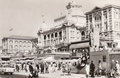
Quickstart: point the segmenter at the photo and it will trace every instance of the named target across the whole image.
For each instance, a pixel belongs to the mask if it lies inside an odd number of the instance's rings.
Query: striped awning
[[[85,42],[87,43],[80,43],[72,44],[70,45],[70,49],[79,48],[84,48],[89,47],[89,42]]]

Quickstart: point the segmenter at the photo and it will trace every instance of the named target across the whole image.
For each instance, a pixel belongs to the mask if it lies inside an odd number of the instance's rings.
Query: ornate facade
[[[21,55],[28,54],[33,52],[34,54],[35,48],[35,43],[37,43],[37,38],[25,36],[20,36],[12,35],[14,36],[4,37],[2,40],[2,44],[3,48],[2,52],[3,54],[18,55],[18,56]]]
[[[109,5],[107,6],[106,6],[102,8],[96,7],[91,11],[86,13],[86,24],[88,31],[88,35],[90,32],[92,36],[93,34],[93,37],[91,39],[93,42],[92,46],[95,47],[104,46],[106,48],[113,48],[120,47],[120,8],[119,6]]]
[[[45,49],[45,47],[48,47],[49,49],[53,49],[53,48],[57,50],[55,51],[69,51],[69,45],[73,42],[79,41],[81,40],[85,40],[86,38],[86,34],[85,36],[86,32],[83,30],[81,30],[81,28],[85,29],[85,21],[86,19],[84,14],[81,10],[80,12],[81,6],[79,5],[74,4],[76,3],[70,3],[66,6],[67,10],[67,14],[66,15],[61,17],[54,20],[56,26],[55,27],[48,30],[47,31],[43,31],[42,28],[38,31],[38,43],[39,47],[41,47]]]

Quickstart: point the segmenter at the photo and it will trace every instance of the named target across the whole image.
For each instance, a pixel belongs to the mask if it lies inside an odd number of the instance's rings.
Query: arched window
[[[17,44],[18,42],[16,39],[15,43]]]
[[[62,37],[62,31],[60,31],[59,34],[60,37]]]
[[[18,48],[17,44],[16,46],[15,44],[15,48]]]
[[[10,39],[9,43],[13,43],[12,39],[11,41]]]
[[[55,33],[55,37],[57,37],[57,33]]]
[[[82,31],[81,34],[81,39],[84,40],[85,40],[85,31]]]
[[[51,38],[53,38],[54,34],[53,36],[53,32],[51,35]]]
[[[46,35],[44,35],[44,40],[46,40]]]
[[[22,41],[19,41],[20,44],[22,44]]]
[[[85,36],[85,32],[83,30],[81,33],[82,36]]]
[[[48,39],[50,39],[50,35],[48,33],[47,37],[48,35]]]

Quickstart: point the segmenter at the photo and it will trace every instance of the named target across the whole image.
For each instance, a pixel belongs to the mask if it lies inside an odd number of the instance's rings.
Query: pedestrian
[[[39,64],[36,64],[37,71],[39,72]]]
[[[71,66],[72,66],[70,62],[68,63],[67,64],[67,69],[68,75],[71,75]]]
[[[32,64],[29,65],[29,70],[32,75],[34,70]]]
[[[120,66],[117,60],[116,62],[116,66],[115,64],[116,69],[115,72],[116,70],[116,75],[119,75],[120,73]]]
[[[114,71],[115,67],[115,60],[112,60],[111,63],[111,67],[110,76],[113,77],[114,77],[115,69]]]
[[[63,76],[65,74],[66,70],[66,66],[63,62],[62,66],[62,70]]]
[[[61,62],[59,62],[58,65],[58,70],[61,70]]]
[[[93,62],[92,60],[90,66],[90,71],[91,77],[94,77],[95,67],[94,63]]]
[[[90,77],[89,76],[90,71],[90,67],[89,62],[87,62],[85,68],[86,74],[86,78]]]
[[[22,71],[24,67],[24,63],[22,63],[21,65],[21,69]]]
[[[101,60],[99,60],[98,63],[98,73],[97,74],[101,76],[102,72],[102,67]]]
[[[45,73],[48,73],[48,63],[46,61],[45,66]]]
[[[16,71],[19,72],[20,68],[19,69],[19,65],[16,64]]]
[[[29,63],[26,63],[26,72],[30,72],[29,69]]]
[[[41,70],[41,74],[44,74],[44,63],[42,62],[40,66]]]

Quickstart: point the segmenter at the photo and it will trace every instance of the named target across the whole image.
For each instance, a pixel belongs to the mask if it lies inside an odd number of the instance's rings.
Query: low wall
[[[109,67],[109,56],[108,51],[97,51],[95,52],[91,52],[90,55],[90,61],[93,61],[95,65],[95,70],[97,70],[98,66],[98,61],[101,60],[102,66],[104,69],[108,69]]]
[[[93,61],[97,70],[98,66],[98,61],[101,60],[102,66],[102,67],[107,69],[109,72],[110,68],[112,59],[113,60],[117,61],[116,60],[119,62],[120,65],[120,52],[106,51],[108,50],[104,51],[99,51],[91,52],[90,55],[90,61]]]

